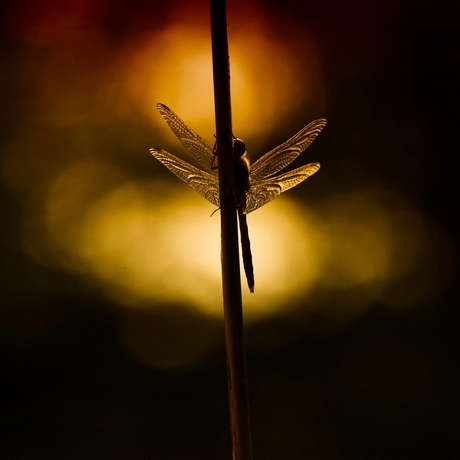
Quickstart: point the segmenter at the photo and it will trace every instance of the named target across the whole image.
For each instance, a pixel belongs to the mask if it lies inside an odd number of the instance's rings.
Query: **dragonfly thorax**
[[[246,151],[245,142],[238,138],[234,138],[233,146],[235,154],[239,157],[243,156],[245,153]]]

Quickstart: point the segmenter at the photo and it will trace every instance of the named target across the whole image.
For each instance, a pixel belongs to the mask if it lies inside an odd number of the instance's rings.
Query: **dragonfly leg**
[[[214,134],[214,138],[216,138],[216,140],[214,143],[213,149],[212,154],[213,152],[213,158],[211,164],[211,168],[212,170],[216,170],[218,167],[219,166],[215,164],[215,161],[217,157],[217,138],[216,134]]]

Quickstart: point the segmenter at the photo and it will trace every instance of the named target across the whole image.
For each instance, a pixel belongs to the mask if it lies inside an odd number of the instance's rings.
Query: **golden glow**
[[[254,266],[255,278],[255,294],[249,294],[245,281],[243,292],[246,318],[257,319],[261,316],[273,314],[289,306],[296,300],[306,295],[315,284],[320,273],[321,253],[318,249],[321,245],[321,237],[317,234],[314,213],[294,204],[288,197],[282,197],[286,199],[275,201],[268,206],[248,215],[248,222]]]
[[[208,11],[194,11],[195,5],[176,3],[158,27],[113,41],[103,29],[81,27],[94,10],[91,1],[58,10],[58,24],[50,15],[25,17],[30,23],[21,23],[16,36],[30,43],[20,52],[18,69],[27,80],[31,97],[17,109],[25,118],[6,139],[0,166],[2,183],[20,204],[24,251],[40,263],[75,274],[120,306],[124,322],[119,330],[127,347],[140,359],[158,367],[181,366],[199,357],[186,349],[208,350],[214,342],[212,335],[184,342],[168,358],[147,351],[158,311],[186,310],[190,318],[220,322],[222,311],[219,212],[210,219],[213,207],[161,167],[148,153],[148,147],[160,146],[181,157],[184,151],[156,110],[157,101],[167,104],[196,131],[213,144],[214,110]],[[443,232],[401,197],[382,188],[365,188],[333,194],[324,188],[324,200],[313,205],[308,198],[310,183],[317,176],[248,217],[255,275],[255,293],[250,295],[241,269],[245,321],[256,321],[272,315],[297,315],[297,308],[344,319],[362,313],[376,303],[391,308],[407,309],[426,303],[441,292],[451,276],[449,241]],[[230,56],[234,133],[245,140],[252,160],[263,153],[259,147],[276,131],[286,139],[316,116],[326,115],[320,53],[313,36],[292,17],[292,27],[280,38],[273,18],[268,20],[256,5],[244,1],[235,13],[229,10]],[[148,160],[151,167],[148,180],[140,178]],[[8,10],[18,18],[24,18],[22,8]],[[307,150],[305,161],[321,161],[321,157],[310,157]],[[329,174],[326,163],[318,174]],[[176,338],[185,337],[180,327]]]
[[[337,287],[355,285],[363,285],[387,277],[393,248],[393,236],[389,227],[387,210],[381,208],[378,203],[370,196],[361,193],[359,194],[349,194],[330,197],[322,203],[322,213],[325,219],[324,223],[329,235],[329,258],[330,269],[323,280],[325,284]]]
[[[311,37],[305,36],[293,46],[273,39],[269,27],[262,20],[252,19],[244,27],[240,27],[231,37],[231,85],[233,113],[235,122],[234,131],[240,137],[247,139],[251,137],[256,138],[253,148],[282,123],[294,110],[307,105],[308,100],[319,90],[319,72],[320,62]],[[148,37],[144,36],[129,47],[128,62],[121,62],[119,66],[126,69],[126,94],[123,100],[123,111],[128,99],[147,114],[158,127],[165,128],[156,109],[157,102],[162,102],[169,106],[201,135],[210,137],[215,132],[212,73],[212,62],[208,24],[195,23],[189,17],[179,16],[173,24]],[[307,63],[306,68],[302,68],[298,58],[299,53],[303,58],[300,62]]]
[[[46,233],[43,239],[30,239],[30,229],[25,228],[24,241],[29,253],[41,261],[75,271],[100,287],[114,301],[128,308],[142,309],[168,304],[184,305],[191,310],[215,317],[222,315],[220,251],[220,220],[218,212],[211,218],[214,207],[172,176],[170,180],[135,181],[127,178],[114,168],[101,162],[78,161],[60,174],[50,187],[44,210],[37,209],[38,215],[43,215]],[[405,202],[390,192],[370,189],[327,197],[312,210],[297,205],[284,196],[248,216],[255,275],[255,294],[249,294],[242,269],[242,281],[246,321],[253,321],[281,312],[307,297],[313,288],[318,299],[333,292],[353,292],[354,301],[347,308],[340,302],[328,314],[347,316],[359,314],[377,300],[392,307],[407,308],[417,304],[432,292],[437,268],[423,264],[423,259],[435,250],[430,244],[430,229],[419,215]],[[319,308],[320,301],[305,304],[308,309]],[[399,287],[398,297],[391,291],[396,283]]]
[[[209,216],[212,208],[191,193],[182,198],[174,193],[175,188],[161,181],[147,183],[125,182],[108,193],[98,197],[86,197],[82,191],[85,186],[87,177],[99,175],[104,166],[99,164],[87,163],[72,166],[58,178],[51,189],[48,203],[47,224],[55,243],[66,249],[69,257],[77,262],[75,269],[90,270],[90,276],[98,278],[110,296],[127,305],[136,305],[156,299],[161,300],[166,298],[170,301],[200,303],[200,286],[207,286],[209,279],[214,280],[220,275],[209,267],[204,271],[199,267],[190,267],[190,256],[195,262],[198,250],[202,266],[206,265],[209,243],[206,230],[199,219],[190,219],[194,208],[197,215]],[[207,208],[201,214],[195,207]],[[210,225],[219,221],[208,219]],[[202,233],[202,239],[197,238],[197,232]],[[219,297],[217,292],[213,295],[217,301]],[[80,186],[74,183],[80,179]]]
[[[220,219],[218,213],[210,219],[213,207],[178,181],[154,181],[146,182],[124,181],[117,187],[102,194],[100,188],[95,186],[96,178],[104,177],[111,182],[123,176],[102,163],[77,162],[58,177],[50,189],[45,216],[51,242],[48,250],[52,253],[54,247],[59,247],[58,259],[53,262],[97,280],[109,296],[125,306],[140,307],[160,302],[180,303],[210,315],[221,315]],[[256,268],[256,295],[247,296],[244,307],[250,320],[272,314],[287,305],[293,299],[305,294],[319,273],[312,242],[305,235],[315,235],[314,229],[297,218],[303,211],[285,201],[283,205],[274,204],[259,214],[249,215],[250,231]],[[26,245],[35,257],[46,259],[42,253],[46,248],[41,240],[36,246],[26,239],[30,232],[25,232]],[[247,290],[242,272],[243,291]]]
[[[440,249],[433,241],[443,236],[439,229],[431,228],[415,210],[399,196],[383,189],[366,189],[351,193],[346,193],[329,197],[319,204],[318,212],[321,216],[321,232],[325,235],[324,242],[325,254],[320,283],[328,290],[350,290],[354,293],[352,302],[343,301],[352,308],[344,308],[343,303],[338,303],[335,314],[352,315],[364,310],[376,300],[392,308],[410,308],[419,304],[432,295],[434,280],[441,275],[436,267],[426,262]],[[450,275],[444,273],[448,280]]]

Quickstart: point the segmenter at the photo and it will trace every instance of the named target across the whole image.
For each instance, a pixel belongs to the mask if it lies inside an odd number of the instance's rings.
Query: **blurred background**
[[[214,126],[208,3],[200,0],[157,2],[138,0],[23,0],[2,2],[0,9],[1,90],[0,223],[0,382],[2,459],[231,459],[220,279],[219,217],[212,206],[175,177],[149,154],[149,147],[161,147],[193,163],[156,110],[157,101],[166,104],[213,145]],[[458,17],[450,2],[331,0],[320,2],[228,0],[234,134],[245,141],[252,161],[284,141],[317,117],[327,117],[328,126],[292,166],[320,161],[321,169],[315,176],[248,217],[255,269],[255,295],[243,284],[254,460],[459,458],[459,367],[456,312],[458,304],[456,162],[460,124],[460,55]]]

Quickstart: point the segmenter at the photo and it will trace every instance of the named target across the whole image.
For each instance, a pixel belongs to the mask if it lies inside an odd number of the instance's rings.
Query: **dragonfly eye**
[[[234,138],[234,144],[233,142],[234,152],[240,157],[244,155],[246,151],[245,143],[240,139],[238,138]]]

